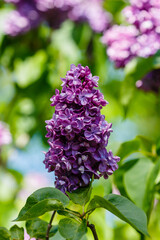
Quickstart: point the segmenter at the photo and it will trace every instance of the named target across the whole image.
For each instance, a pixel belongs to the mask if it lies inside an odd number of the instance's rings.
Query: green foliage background
[[[7,162],[10,155],[14,149],[20,149],[25,150],[31,139],[36,133],[40,137],[44,147],[48,147],[45,137],[46,132],[45,127],[45,120],[50,119],[54,111],[50,106],[50,98],[54,93],[55,88],[60,88],[61,81],[59,77],[64,77],[69,68],[71,63],[78,64],[87,65],[91,68],[92,74],[100,76],[99,86],[109,104],[101,111],[105,115],[107,121],[113,123],[113,131],[109,144],[108,149],[112,149],[114,153],[120,156],[121,160],[119,168],[111,178],[107,181],[102,179],[94,184],[93,194],[102,196],[112,191],[112,189],[117,189],[125,196],[132,200],[135,204],[146,212],[149,218],[149,233],[153,240],[158,240],[160,235],[160,218],[159,214],[160,208],[160,165],[159,161],[160,153],[160,95],[151,92],[147,93],[136,89],[135,82],[143,77],[146,73],[155,68],[159,68],[160,62],[159,54],[148,59],[134,59],[123,69],[115,69],[113,64],[107,58],[106,49],[101,42],[101,34],[94,33],[86,23],[77,25],[70,21],[64,22],[60,29],[56,30],[51,29],[46,25],[42,25],[38,28],[27,33],[13,38],[5,35],[2,30],[6,14],[10,9],[10,4],[4,4],[2,0],[0,3],[0,120],[8,123],[13,137],[13,142],[11,146],[5,146],[1,149],[0,168],[0,226],[4,227],[13,226],[10,220],[14,219],[23,204],[18,200],[17,196],[23,185],[23,177],[21,173],[9,168]],[[114,218],[109,214],[98,208],[91,217],[92,222],[96,224],[100,239],[119,240],[137,240],[141,238],[138,233],[126,224]],[[115,23],[122,23],[124,20],[120,10],[125,6],[126,2],[121,0],[117,1],[109,0],[105,2],[104,7],[113,14],[113,19]],[[49,219],[49,214],[45,214],[44,220]],[[92,239],[90,232],[88,232],[87,239]]]

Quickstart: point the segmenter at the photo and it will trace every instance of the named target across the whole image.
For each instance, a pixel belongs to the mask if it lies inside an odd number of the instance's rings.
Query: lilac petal
[[[84,185],[88,185],[90,181],[90,176],[88,174],[84,173],[83,175],[82,173],[82,177],[81,175],[83,182],[86,184]]]

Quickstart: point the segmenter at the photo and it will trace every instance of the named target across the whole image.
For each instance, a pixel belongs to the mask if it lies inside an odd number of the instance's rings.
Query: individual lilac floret
[[[135,55],[136,54],[132,51],[132,47],[134,46],[136,39],[137,33],[138,33],[137,29],[133,26],[120,26],[116,25],[114,26],[105,32],[104,36],[102,37],[102,41],[103,43],[108,45],[107,53],[111,60],[115,62],[116,67],[124,67]]]
[[[156,69],[150,72],[144,77],[143,78],[142,80],[138,80],[136,83],[136,87],[140,89],[141,89],[146,92],[151,91],[156,92],[154,93],[158,93],[160,89],[160,69]]]
[[[0,147],[3,145],[10,144],[12,140],[11,134],[8,128],[7,124],[3,123],[5,122],[0,121]]]
[[[92,176],[97,179],[101,177],[108,178],[118,167],[117,162],[120,160],[119,157],[114,157],[111,151],[107,152],[106,148],[110,134],[112,131],[112,125],[106,121],[104,115],[101,115],[101,108],[107,104],[103,95],[96,87],[98,87],[98,76],[92,76],[90,69],[86,66],[85,68],[79,64],[77,67],[75,65],[71,65],[70,69],[67,73],[65,78],[62,79],[62,91],[56,90],[55,95],[51,98],[52,106],[55,106],[55,112],[51,120],[46,121],[47,125],[46,128],[48,132],[46,137],[49,138],[48,142],[50,146],[49,151],[45,155],[44,163],[49,172],[54,171],[55,173],[55,187],[64,192],[68,191],[71,192],[80,187],[87,186],[92,178]]]
[[[111,15],[104,10],[102,4],[104,0],[32,0],[4,0],[7,2],[12,2],[16,7],[15,11],[11,11],[6,21],[5,28],[5,33],[14,36],[28,31],[44,22],[48,23],[49,26],[53,28],[59,28],[62,23],[67,19],[70,19],[76,22],[88,22],[92,29],[97,32],[101,32],[105,30],[109,26],[111,19]]]

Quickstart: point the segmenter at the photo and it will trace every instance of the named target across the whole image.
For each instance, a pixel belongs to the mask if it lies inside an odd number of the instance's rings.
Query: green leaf
[[[145,212],[147,212],[151,210],[153,200],[155,191],[156,190],[155,181],[157,177],[160,170],[160,158],[158,161],[153,167],[151,171],[147,180],[147,183],[145,192],[144,199],[143,203]]]
[[[56,210],[63,210],[65,205],[66,205],[70,202],[69,201],[68,197],[59,190],[55,188],[47,187],[48,188],[43,188],[36,191],[28,197],[28,198],[25,205],[21,210],[18,216],[15,220],[16,221],[22,221],[27,220],[38,217],[42,215],[46,212]]]
[[[0,227],[0,240],[10,240],[10,238],[11,236],[9,232],[6,228]]]
[[[38,218],[32,220],[28,220],[26,223],[26,226],[27,232],[30,236],[31,238],[35,237],[34,238],[46,239],[46,234],[48,226],[48,223],[47,222],[42,220]],[[51,228],[49,236],[51,237],[55,235],[58,230],[58,226],[52,226],[52,228]]]
[[[125,117],[127,114],[129,105],[133,99],[134,95],[135,87],[134,79],[130,76],[126,76],[121,85],[120,94],[120,102],[124,107]]]
[[[158,139],[156,146],[156,151],[158,156],[160,156],[160,139]]]
[[[160,194],[160,182],[158,182],[155,186],[155,191]]]
[[[89,186],[85,187],[82,187],[76,190],[71,193],[67,192],[68,196],[69,196],[73,203],[81,205],[85,205],[90,199],[91,194],[92,190],[92,186],[90,183]]]
[[[74,218],[77,219],[77,217],[80,218],[80,213],[69,209],[67,208],[64,209],[66,210],[59,210],[56,212],[60,215],[64,215],[63,216]]]
[[[26,58],[25,60],[21,60],[19,59],[15,61],[15,78],[16,76],[17,83],[19,86],[19,87],[23,88],[27,87],[36,81],[40,78],[43,72],[45,63],[46,63],[47,57],[45,51],[41,50],[39,50],[36,54],[31,57]]]
[[[21,183],[23,179],[23,175],[19,172],[13,169],[7,169],[8,172],[12,175],[13,175],[13,176],[18,184],[20,184]]]
[[[99,207],[100,207],[104,208],[112,213],[124,221],[128,223],[134,228],[138,231],[144,234],[149,236],[147,229],[147,218],[143,210],[142,210],[135,205],[129,200],[126,198],[122,196],[113,194],[110,194],[103,198],[102,197],[96,196],[93,198],[88,206],[87,211],[93,212],[92,211],[95,209]]]
[[[129,197],[126,191],[124,184],[124,174],[136,164],[139,159],[132,159],[126,162],[122,165],[119,167],[117,171],[115,171],[114,175],[115,183],[118,188],[118,189],[123,196],[128,197]]]
[[[10,228],[11,236],[11,240],[24,240],[24,229],[22,228],[20,228],[16,225],[15,225]]]
[[[154,56],[153,67],[157,69],[158,68],[160,68],[160,51],[158,51]]]
[[[140,140],[140,144],[142,149],[146,151],[151,152],[152,145],[154,144],[153,141],[152,141],[149,139],[143,136],[139,135],[136,137],[136,138]]]
[[[122,143],[117,153],[115,154],[121,158],[121,160],[127,157],[131,154],[138,151],[139,149],[140,144],[138,140],[135,139],[135,140],[130,141]]]
[[[138,58],[134,59],[126,66],[125,70],[127,75],[132,76],[132,79],[133,77],[134,81],[136,81],[140,79],[142,79],[142,77],[143,77],[149,72],[153,69],[154,56],[147,58]]]
[[[65,219],[60,220],[59,225],[59,231],[62,236],[67,239],[74,240],[80,240],[87,231],[87,223],[85,219],[81,222],[82,223],[76,221],[73,219],[67,218],[63,218]]]
[[[144,210],[145,210],[143,204],[144,199],[145,195],[145,191],[147,183],[148,174],[149,174],[153,164],[151,160],[147,158],[142,158],[131,168],[124,173],[124,186],[128,196],[136,205]]]
[[[55,210],[65,209],[64,208],[61,202],[57,200],[51,199],[45,199],[47,200],[43,200],[36,204],[35,204],[32,206],[31,207],[29,206],[22,208],[22,209],[19,214],[17,219],[13,220],[16,221],[24,221],[26,220],[35,218],[40,216],[47,212]],[[29,200],[28,203],[30,203]]]

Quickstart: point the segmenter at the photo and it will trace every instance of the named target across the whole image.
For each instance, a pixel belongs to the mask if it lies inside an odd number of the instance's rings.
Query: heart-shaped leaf
[[[27,233],[29,234],[31,238],[36,238],[43,239],[45,240],[46,238],[46,234],[48,226],[48,223],[47,222],[42,220],[38,218],[35,219],[26,221],[26,225]],[[58,230],[58,226],[52,226],[52,228],[51,228],[49,236],[51,237],[55,235]]]
[[[20,228],[16,225],[15,225],[10,228],[11,236],[11,240],[24,240],[24,229],[22,228]]]
[[[87,223],[85,219],[81,222],[81,223],[73,219],[69,218],[65,218],[61,220],[60,219],[59,226],[59,231],[62,236],[67,239],[74,240],[80,240],[87,231]]]

